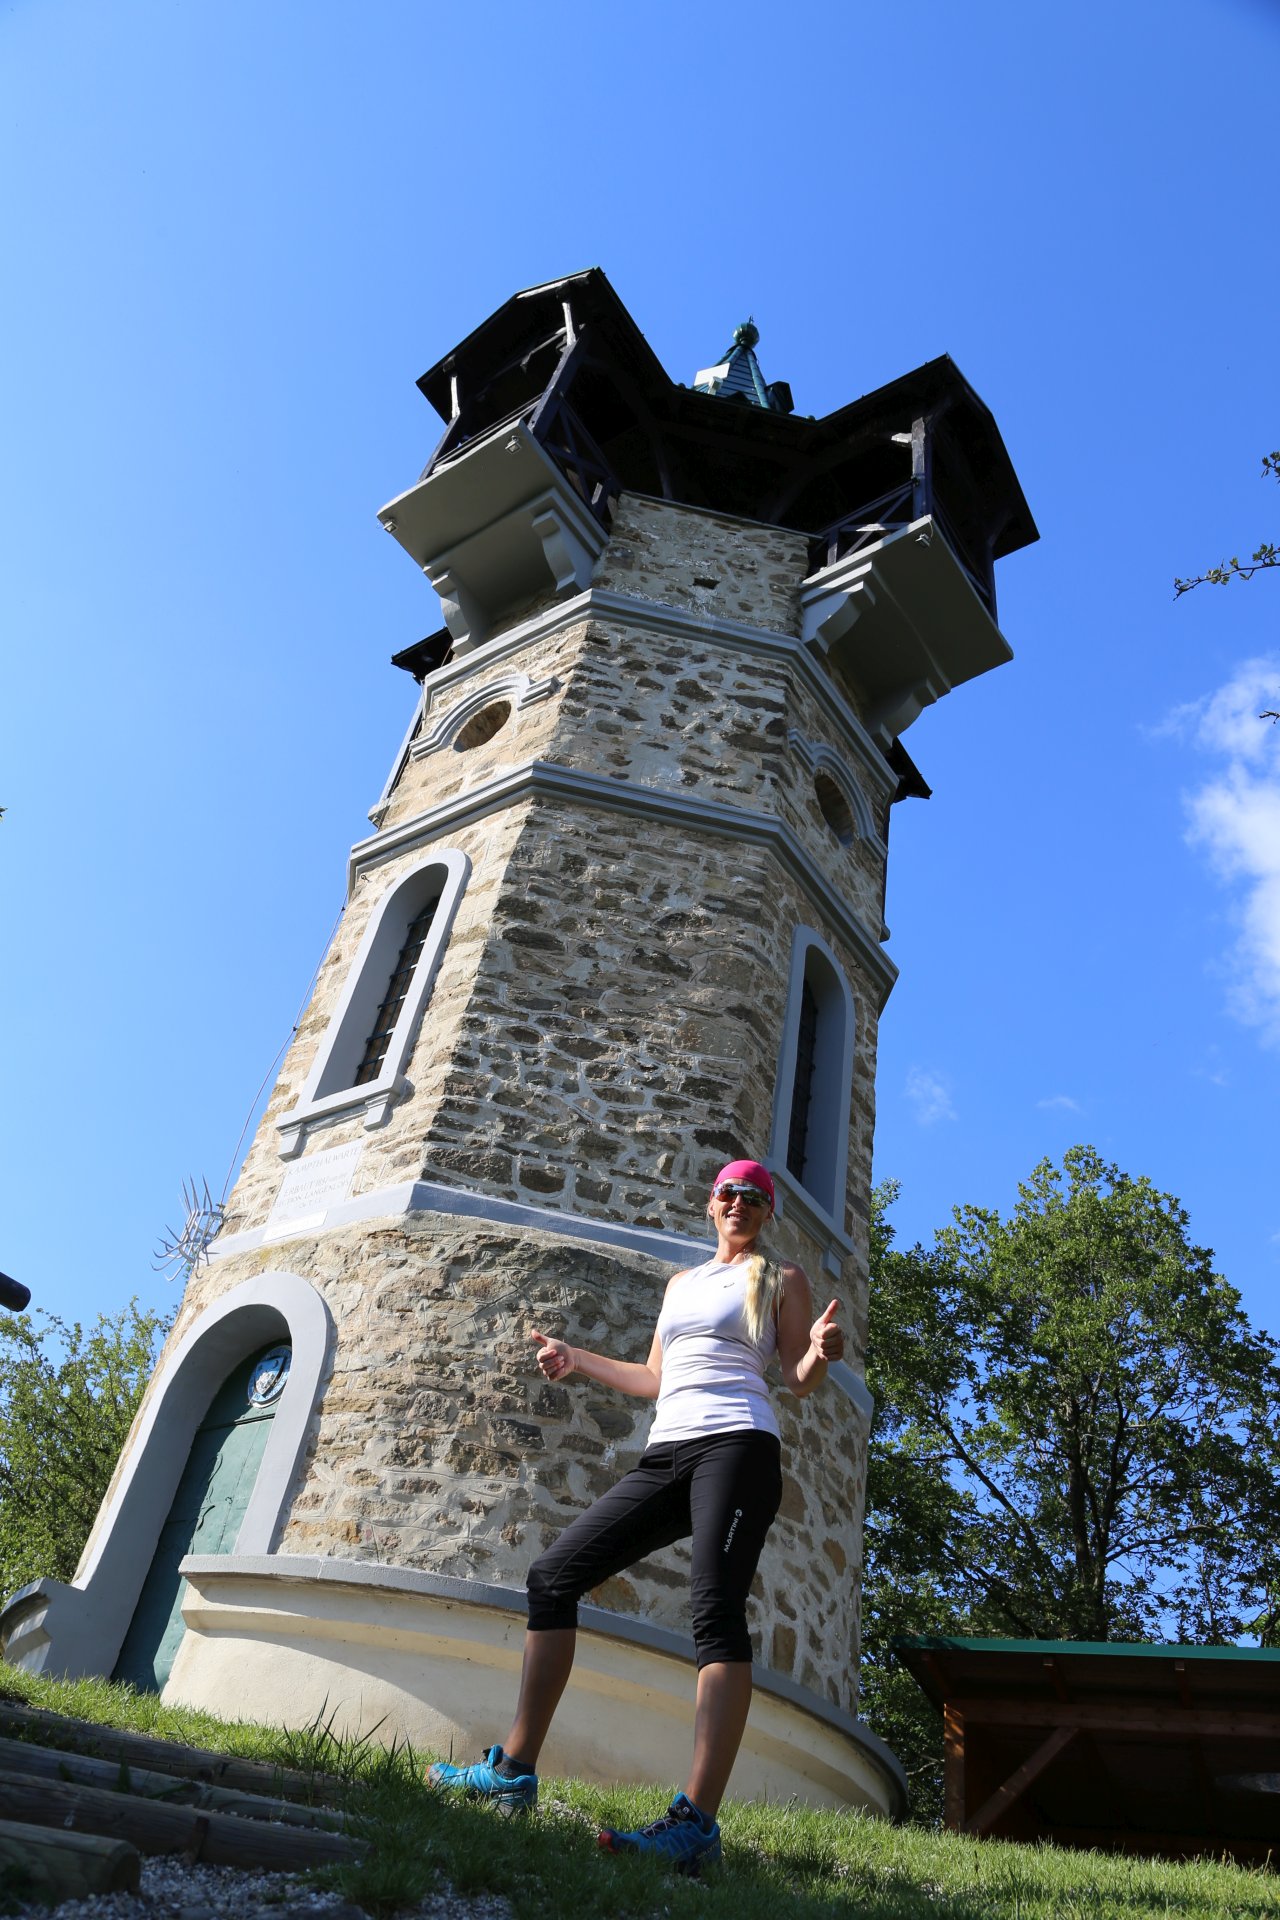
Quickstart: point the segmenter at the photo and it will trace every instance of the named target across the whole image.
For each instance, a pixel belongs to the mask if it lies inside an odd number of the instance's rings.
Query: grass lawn
[[[1209,1862],[1177,1864],[969,1840],[912,1825],[897,1828],[850,1813],[729,1802],[722,1812],[725,1860],[699,1882],[685,1882],[640,1861],[604,1855],[594,1843],[598,1825],[639,1825],[663,1810],[655,1789],[602,1789],[574,1780],[544,1779],[537,1816],[508,1820],[489,1808],[443,1798],[422,1787],[418,1756],[333,1739],[320,1730],[291,1734],[161,1705],[156,1697],[103,1681],[46,1682],[0,1668],[0,1693],[56,1712],[286,1765],[337,1773],[350,1783],[347,1807],[371,1847],[364,1863],[314,1876],[381,1917],[415,1905],[445,1880],[461,1893],[504,1894],[520,1920],[596,1920],[596,1916],[644,1916],[646,1920],[815,1920],[818,1913],[870,1920],[1133,1920],[1150,1915],[1179,1920],[1280,1920],[1280,1876]]]

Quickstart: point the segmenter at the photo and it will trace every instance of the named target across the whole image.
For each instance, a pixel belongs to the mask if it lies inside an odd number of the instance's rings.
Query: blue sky
[[[1001,621],[1016,661],[927,711],[906,739],[935,796],[896,810],[887,909],[901,978],[881,1027],[877,1172],[901,1180],[899,1235],[928,1236],[957,1201],[1007,1206],[1031,1165],[1081,1139],[1180,1196],[1256,1319],[1280,1335],[1280,1208],[1275,1119],[1280,1076],[1280,736],[1250,718],[1280,694],[1280,579],[1172,598],[1172,580],[1277,533],[1280,494],[1259,459],[1279,442],[1274,124],[1280,9],[1239,0],[1044,9],[1010,4],[570,7],[40,2],[0,10],[3,464],[0,470],[4,645],[0,778],[6,1100],[0,1118],[0,1262],[55,1312],[174,1300],[149,1258],[191,1172],[220,1188],[253,1096],[286,1034],[342,901],[345,849],[364,832],[415,692],[386,658],[440,623],[426,583],[377,525],[373,510],[415,478],[438,430],[414,378],[514,289],[595,263],[604,267],[675,378],[708,364],[750,311],[764,369],[818,415],[946,351],[995,412],[1043,537],[999,568]]]

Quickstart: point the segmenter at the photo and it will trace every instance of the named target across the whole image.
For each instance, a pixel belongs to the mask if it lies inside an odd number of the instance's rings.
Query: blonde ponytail
[[[746,1270],[745,1315],[749,1337],[755,1345],[760,1343],[770,1318],[774,1316],[781,1301],[784,1284],[784,1274],[781,1267],[758,1252],[752,1254],[744,1263]]]

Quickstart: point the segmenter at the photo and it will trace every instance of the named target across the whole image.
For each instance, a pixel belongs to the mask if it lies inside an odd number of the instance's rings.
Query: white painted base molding
[[[273,1555],[246,1557],[190,1557],[181,1566],[189,1585],[182,1611],[187,1628],[163,1700],[294,1728],[331,1715],[336,1730],[356,1734],[374,1731],[456,1759],[473,1758],[504,1734],[513,1710],[524,1636],[524,1596],[507,1589],[368,1563]],[[584,1606],[575,1669],[542,1760],[543,1771],[602,1782],[650,1781],[664,1789],[678,1784],[690,1755],[695,1677],[691,1645],[681,1635]],[[882,1817],[899,1817],[906,1809],[905,1779],[894,1755],[861,1722],[759,1667],[755,1700],[730,1789],[732,1797],[858,1808]]]

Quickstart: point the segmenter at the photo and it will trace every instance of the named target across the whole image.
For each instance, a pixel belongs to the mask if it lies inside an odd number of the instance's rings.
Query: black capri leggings
[[[529,1630],[574,1628],[580,1596],[610,1577],[674,1541],[692,1536],[691,1612],[698,1668],[713,1662],[751,1663],[752,1651],[745,1618],[745,1604],[763,1544],[781,1500],[780,1445],[772,1434],[746,1429],[649,1447],[636,1468],[577,1518],[531,1568],[527,1579]]]

